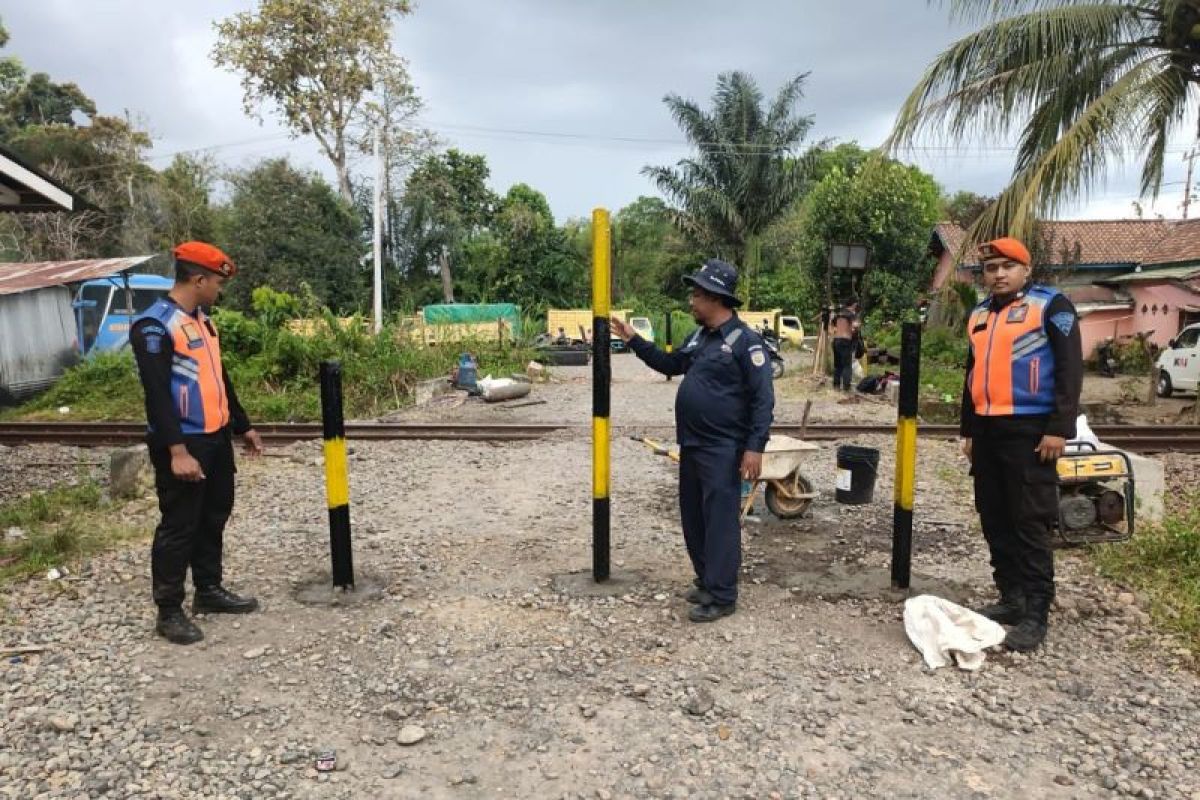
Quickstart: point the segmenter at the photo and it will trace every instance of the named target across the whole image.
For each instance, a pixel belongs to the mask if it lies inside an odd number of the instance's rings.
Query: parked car
[[[642,338],[649,342],[654,342],[654,333],[651,321],[646,317],[629,317],[629,324],[639,335]]]
[[[798,348],[802,346],[804,341],[804,328],[798,316],[791,315],[784,315],[780,317],[780,336],[782,341],[792,345]]]
[[[1160,354],[1156,363],[1159,372],[1158,383],[1158,393],[1160,397],[1169,397],[1174,391],[1196,391],[1200,377],[1200,324],[1194,324],[1183,329]]]

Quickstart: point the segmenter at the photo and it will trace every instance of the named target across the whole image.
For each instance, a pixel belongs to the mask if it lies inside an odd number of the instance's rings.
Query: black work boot
[[[203,632],[192,620],[187,617],[181,608],[164,609],[160,608],[156,625],[156,632],[172,643],[184,645],[200,642],[204,637]]]
[[[696,605],[703,605],[712,603],[713,599],[711,595],[704,586],[700,579],[696,578],[693,582],[693,586],[684,594],[684,599],[689,603]]]
[[[977,609],[977,613],[1000,624],[1009,625],[1016,625],[1025,617],[1026,607],[1026,599],[1023,589],[1016,587],[1000,587],[1000,601]]]
[[[695,606],[689,611],[688,618],[693,622],[699,623],[712,622],[735,613],[736,608],[735,604],[722,604],[709,603]]]
[[[1013,628],[1009,632],[1002,643],[1007,649],[1019,652],[1029,652],[1034,650],[1043,643],[1048,631],[1048,617],[1052,598],[1039,596],[1029,596],[1026,601],[1026,610],[1024,618]]]
[[[193,601],[193,613],[229,613],[236,614],[249,613],[258,609],[258,601],[251,597],[242,597],[227,590],[221,585],[207,587],[197,587]]]

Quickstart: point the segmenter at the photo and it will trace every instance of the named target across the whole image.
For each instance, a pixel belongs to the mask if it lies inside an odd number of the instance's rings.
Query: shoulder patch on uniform
[[[751,353],[751,360],[755,367],[763,367],[766,363],[766,356],[760,349]]]
[[[1050,318],[1050,322],[1061,331],[1064,336],[1069,336],[1074,327],[1076,317],[1074,313],[1065,311],[1054,314]]]
[[[161,334],[148,331],[145,335],[145,347],[147,352],[153,354],[157,354],[161,353],[162,347],[162,340],[163,338]]]
[[[147,335],[156,334],[160,336],[165,336],[167,332],[162,326],[156,323],[150,323],[142,326],[142,331]]]

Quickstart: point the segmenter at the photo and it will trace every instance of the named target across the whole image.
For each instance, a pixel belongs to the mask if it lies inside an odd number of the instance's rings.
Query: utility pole
[[[1185,182],[1184,196],[1182,208],[1182,218],[1187,220],[1192,190],[1192,183],[1193,163],[1197,155],[1197,151],[1194,146],[1183,158],[1188,164]]]
[[[374,331],[377,336],[382,330],[382,203],[384,172],[380,144],[380,131],[377,126],[374,133],[373,149],[376,166],[376,175],[374,189],[373,220],[373,291]]]

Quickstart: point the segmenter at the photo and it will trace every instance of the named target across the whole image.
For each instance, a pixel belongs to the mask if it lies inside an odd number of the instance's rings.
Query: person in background
[[[832,338],[833,358],[833,372],[834,388],[848,392],[853,388],[853,366],[856,348],[855,336],[859,329],[858,312],[858,302],[849,298],[832,316],[829,327],[829,333]]]
[[[984,616],[1012,627],[1003,643],[1015,651],[1031,651],[1042,643],[1048,631],[1048,614],[1055,594],[1050,528],[1057,516],[1056,462],[1075,433],[1083,376],[1081,337],[1076,309],[1060,291],[1031,282],[1031,254],[1019,240],[1005,237],[980,246],[984,284],[990,295],[971,313],[968,324],[969,348],[961,412],[962,447],[972,466],[977,509],[989,550],[1000,601],[979,610]]]
[[[129,334],[144,393],[148,424],[147,439],[161,514],[151,549],[152,591],[158,610],[156,632],[173,643],[188,644],[203,640],[203,632],[183,611],[186,573],[190,567],[194,586],[193,613],[249,613],[259,606],[254,598],[238,596],[223,587],[223,531],[233,508],[235,463],[231,439],[234,434],[244,438],[247,453],[255,457],[263,452],[262,442],[241,406],[223,365],[216,328],[204,310],[217,301],[224,283],[236,274],[236,265],[214,245],[192,241],[175,247],[175,283],[170,292],[138,317]]]

